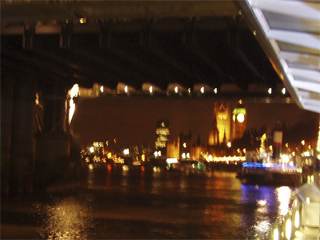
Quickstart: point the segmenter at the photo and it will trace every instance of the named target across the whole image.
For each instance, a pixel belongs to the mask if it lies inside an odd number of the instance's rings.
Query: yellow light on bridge
[[[78,84],[74,84],[72,88],[68,91],[68,94],[70,98],[69,103],[69,118],[68,120],[70,124],[72,119],[72,118],[74,114],[76,106],[74,101],[73,98],[79,96],[80,92],[80,89]]]
[[[35,101],[36,105],[39,105],[40,104],[39,97],[39,93],[36,93],[36,97]]]
[[[286,94],[286,88],[282,88],[282,94]]]
[[[200,90],[203,95],[204,92],[204,87],[200,87],[202,88]]]

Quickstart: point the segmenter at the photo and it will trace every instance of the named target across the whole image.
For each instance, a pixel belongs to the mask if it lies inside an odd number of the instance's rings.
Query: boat
[[[212,171],[211,170],[205,163],[205,161],[195,160],[178,160],[175,158],[168,158],[167,160],[167,164],[166,169],[170,171],[173,171],[182,173],[186,175],[202,175]]]
[[[266,185],[289,186],[295,186],[298,178],[297,178],[299,173],[296,165],[292,164],[280,163],[269,162],[265,163],[261,162],[245,162],[242,164],[242,168],[240,172],[238,172],[237,176],[243,183],[248,184]]]

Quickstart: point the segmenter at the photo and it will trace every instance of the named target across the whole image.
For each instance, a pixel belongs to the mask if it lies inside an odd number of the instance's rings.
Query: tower
[[[214,112],[213,116],[216,122],[216,126],[218,137],[218,143],[228,142],[230,141],[231,133],[231,117],[230,108],[229,104],[221,103],[216,103],[215,105]],[[210,139],[214,139],[214,135],[210,135],[212,134],[210,132],[209,140],[210,142]],[[211,132],[214,133],[214,131]]]
[[[209,136],[209,140],[208,144],[212,146],[215,145],[219,145],[220,141],[219,143],[219,131],[217,125],[217,118],[214,112],[213,121],[213,126],[210,132]]]
[[[167,143],[169,139],[170,133],[170,125],[168,121],[160,121],[157,123],[157,127],[156,132],[157,138],[155,144],[155,146],[156,150],[161,152],[161,156],[166,156],[167,150]]]
[[[242,101],[241,99],[235,109],[232,111],[233,115],[232,120],[233,118],[232,125],[232,136],[233,140],[240,139],[242,138],[244,134],[246,129],[247,117],[246,109],[243,105]]]

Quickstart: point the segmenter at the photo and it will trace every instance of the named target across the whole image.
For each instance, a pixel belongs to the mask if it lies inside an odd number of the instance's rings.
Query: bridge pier
[[[17,74],[11,74],[6,76],[2,79],[1,116],[1,125],[2,130],[1,135],[2,139],[1,144],[1,171],[2,175],[1,190],[1,194],[25,194],[33,192],[35,140],[34,142],[35,124],[35,114],[36,106],[35,102],[36,90],[36,81],[31,72],[24,71]]]
[[[51,86],[40,86],[41,92],[41,98],[43,95],[43,114],[37,117],[36,93],[39,92],[39,82],[35,73],[31,70],[17,72],[9,71],[4,71],[1,75],[1,173],[1,195],[11,195],[28,194],[45,189],[68,170],[70,161],[70,148],[72,148],[73,138],[69,132],[67,118],[65,102],[67,95],[67,86],[54,84]],[[41,127],[37,128],[37,120]]]
[[[11,140],[12,120],[13,96],[14,82],[16,81],[16,77],[12,75],[8,76],[1,75],[2,80],[1,85],[1,195],[8,195],[9,191],[9,173],[10,169],[9,164],[10,166],[11,146]]]
[[[69,165],[71,136],[67,131],[67,117],[65,103],[67,94],[63,87],[55,86],[43,89],[43,103],[44,107],[43,122],[43,131],[39,133],[35,136],[36,142],[36,166],[35,170],[36,174],[36,179],[35,183],[36,189],[40,191],[44,190],[67,170]]]

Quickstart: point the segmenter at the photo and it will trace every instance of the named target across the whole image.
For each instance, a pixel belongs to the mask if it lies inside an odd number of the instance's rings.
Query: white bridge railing
[[[268,233],[264,235],[257,238],[257,240],[280,240],[303,239],[320,239],[320,188],[313,182],[304,185],[298,189],[293,193],[295,198],[293,204],[293,206],[289,213],[282,218],[276,221],[271,227]]]

